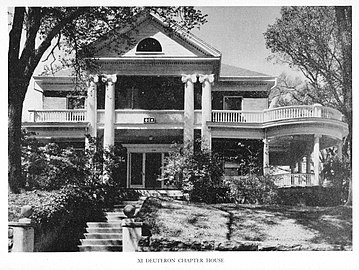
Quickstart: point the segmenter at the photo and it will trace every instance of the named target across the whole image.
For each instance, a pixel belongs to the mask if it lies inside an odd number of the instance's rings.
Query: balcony
[[[342,113],[334,109],[326,107],[313,105],[315,106],[294,106],[282,107],[260,111],[244,111],[222,110],[212,110],[212,123],[237,124],[258,124],[271,123],[277,121],[296,119],[323,119],[343,121]],[[183,123],[184,119],[184,110],[136,110],[123,109],[115,111],[115,124],[121,125],[126,124],[143,124],[145,119],[152,118],[154,124],[173,125],[178,125]],[[78,109],[74,110],[29,110],[30,116],[30,122],[42,123],[87,122],[87,113],[85,109]],[[104,124],[105,110],[97,110],[98,124]],[[201,121],[201,110],[196,110],[194,115],[195,125],[200,125]]]

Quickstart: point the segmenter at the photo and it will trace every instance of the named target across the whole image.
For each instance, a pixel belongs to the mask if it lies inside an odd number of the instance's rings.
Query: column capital
[[[193,83],[196,83],[197,79],[197,74],[192,74],[188,75],[186,74],[182,74],[182,76],[181,80],[183,83],[187,83],[189,81]]]
[[[199,82],[202,83],[206,81],[207,81],[211,84],[215,83],[214,82],[214,74],[205,75],[203,74],[199,74]]]
[[[102,76],[102,82],[107,83],[116,83],[117,79],[117,75],[115,74],[110,75],[104,74]]]
[[[86,82],[88,87],[91,86],[91,83],[98,83],[99,81],[99,77],[98,75],[94,75],[90,74],[88,77],[87,81]]]

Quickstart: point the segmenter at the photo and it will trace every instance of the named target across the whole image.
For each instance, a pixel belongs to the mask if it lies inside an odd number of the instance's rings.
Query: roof
[[[221,66],[220,77],[250,77],[254,76],[258,77],[272,77],[272,76],[257,72],[249,70],[234,66],[225,64],[222,63]]]

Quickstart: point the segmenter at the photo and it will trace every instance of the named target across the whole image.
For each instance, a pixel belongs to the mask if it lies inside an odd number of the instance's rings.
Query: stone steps
[[[142,205],[143,200],[138,201],[123,201],[117,204],[110,208],[104,209],[104,221],[96,222],[87,222],[86,232],[84,234],[84,239],[80,239],[81,245],[78,246],[80,252],[115,252],[122,251],[122,220],[127,218],[123,211],[124,207],[130,204],[136,207],[135,215],[139,211]]]
[[[81,244],[85,246],[94,245],[98,246],[99,245],[107,245],[105,246],[112,245],[122,245],[122,239],[114,239],[108,238],[110,239],[81,239]]]
[[[85,239],[122,239],[122,232],[120,233],[84,233]]]

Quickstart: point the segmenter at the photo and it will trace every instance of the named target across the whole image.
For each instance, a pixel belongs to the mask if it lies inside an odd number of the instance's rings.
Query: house
[[[162,189],[167,188],[162,182],[156,181],[172,143],[191,141],[195,138],[203,137],[203,144],[214,150],[229,153],[239,147],[243,153],[252,151],[245,145],[252,144],[260,147],[263,172],[268,173],[270,165],[284,168],[284,173],[277,184],[281,186],[311,186],[320,185],[320,150],[335,146],[341,156],[342,143],[348,132],[348,127],[339,111],[319,105],[305,106],[269,107],[268,100],[269,91],[277,85],[275,77],[227,65],[221,62],[221,53],[217,50],[193,35],[179,30],[174,33],[169,34],[160,20],[150,15],[138,21],[136,29],[128,30],[127,34],[134,38],[136,44],[129,48],[124,45],[105,46],[111,35],[94,42],[94,61],[99,65],[99,70],[88,70],[87,96],[76,96],[73,91],[75,86],[74,79],[68,70],[62,70],[50,76],[34,76],[38,104],[29,108],[23,122],[23,127],[35,132],[41,141],[54,141],[60,144],[70,144],[75,147],[84,148],[86,144],[85,133],[97,137],[105,147],[121,144],[126,148],[125,168],[118,179],[125,188]],[[224,162],[226,176],[237,177],[241,175],[239,160]]]

